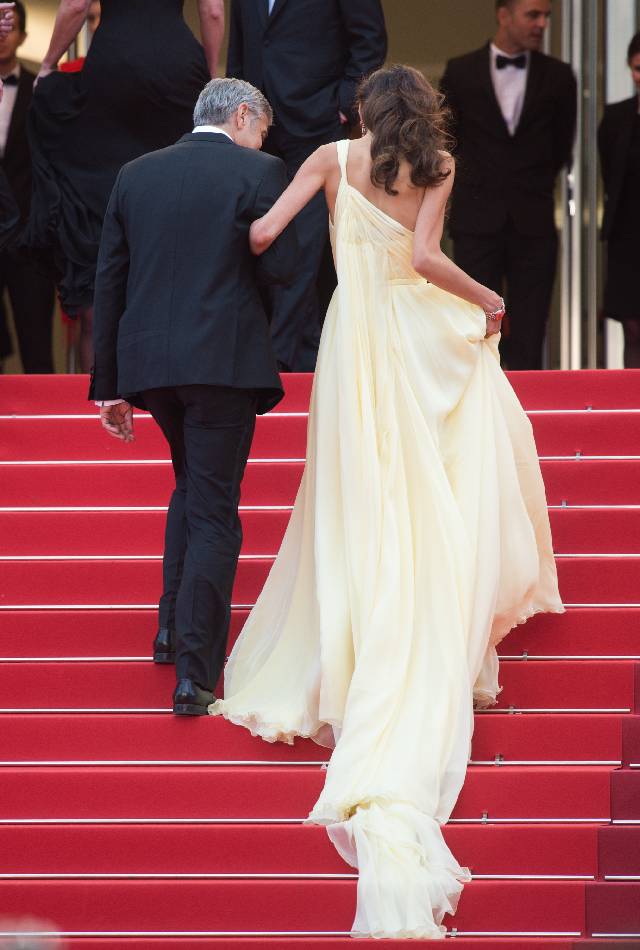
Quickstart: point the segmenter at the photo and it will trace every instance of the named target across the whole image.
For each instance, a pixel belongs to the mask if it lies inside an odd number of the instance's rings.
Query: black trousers
[[[295,218],[300,251],[296,279],[290,286],[273,288],[270,292],[271,300],[271,333],[275,355],[282,369],[300,372],[312,372],[315,368],[321,330],[326,310],[327,300],[337,285],[328,240],[328,210],[324,194],[320,191]],[[285,163],[289,180],[293,178],[305,160],[321,145],[344,138],[346,133],[336,117],[336,129],[326,136],[307,139],[293,138],[281,128],[273,127],[265,145],[265,150],[281,158]]]
[[[505,364],[511,370],[534,370],[542,368],[542,351],[551,302],[556,270],[558,240],[555,231],[543,237],[520,234],[511,224],[502,231],[492,235],[476,235],[461,233],[453,234],[455,262],[472,277],[505,297],[510,331],[501,341],[501,353]]]
[[[176,483],[167,514],[163,568],[163,592],[159,606],[159,625],[176,632],[176,679],[190,678],[202,688],[214,690],[224,665],[231,611],[231,597],[242,541],[242,531],[238,511],[241,484],[255,427],[256,397],[252,391],[218,386],[192,385],[146,391],[143,396],[148,408],[169,442]]]
[[[52,350],[52,329],[55,293],[53,281],[41,274],[29,261],[22,260],[5,252],[0,255],[0,298],[6,288],[11,304],[24,372],[29,373],[49,374],[54,372]],[[6,327],[6,315],[4,311],[4,305],[0,299],[0,322]]]

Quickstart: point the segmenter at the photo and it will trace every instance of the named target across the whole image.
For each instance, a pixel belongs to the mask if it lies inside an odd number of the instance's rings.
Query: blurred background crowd
[[[210,76],[227,75],[248,79],[269,97],[276,119],[264,148],[284,159],[290,177],[318,145],[361,133],[353,99],[359,78],[389,60],[419,67],[443,92],[451,112],[451,134],[459,169],[448,222],[448,251],[463,268],[506,298],[508,312],[501,349],[506,369],[640,366],[640,299],[635,275],[640,257],[640,1],[629,0],[185,0],[16,0],[10,29],[0,40],[0,75],[5,89],[0,108],[0,164],[19,210],[20,226],[0,256],[0,363],[4,372],[89,371],[91,364],[92,289],[102,218],[119,166],[145,152],[170,144],[192,128],[191,115],[197,94]],[[313,371],[323,316],[335,284],[324,198],[318,195],[297,220],[302,262],[294,285],[274,292],[269,304],[275,353],[282,371]]]

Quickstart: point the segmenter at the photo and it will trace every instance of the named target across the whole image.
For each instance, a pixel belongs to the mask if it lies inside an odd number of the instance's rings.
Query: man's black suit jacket
[[[382,65],[386,56],[387,42],[384,18],[380,0],[276,0],[272,13],[268,15],[268,0],[232,0],[227,65],[227,76],[246,80],[264,92],[273,108],[278,126],[295,138],[320,137],[336,130],[339,110],[352,119],[356,86],[362,76]]]
[[[577,88],[575,78],[569,65],[538,52],[531,52],[524,105],[515,135],[510,135],[495,94],[490,72],[490,46],[449,61],[440,85],[453,114],[453,132],[456,143],[455,152],[458,163],[449,223],[451,232],[484,235],[498,233],[510,218],[521,235],[543,236],[554,231],[554,186],[559,171],[570,162],[575,133],[577,106]]]
[[[31,199],[31,158],[26,129],[27,114],[30,106],[35,77],[33,73],[21,66],[17,89],[17,93],[10,123],[4,155],[0,162],[20,210],[21,217],[24,221],[28,215]]]
[[[627,166],[629,148],[638,111],[638,98],[635,94],[632,98],[616,103],[607,105],[598,132],[598,143],[600,155],[601,169],[605,190],[605,209],[602,226],[602,237],[607,240],[615,230],[615,223]]]
[[[294,274],[298,248],[294,227],[290,226],[260,259],[251,254],[247,238],[251,222],[266,213],[287,185],[284,163],[270,155],[240,147],[223,134],[187,133],[176,145],[146,155],[124,166],[119,174],[106,213],[97,266],[94,309],[95,365],[89,397],[99,400],[122,396],[143,407],[140,392],[154,388],[204,383],[257,390],[259,412],[268,411],[283,396],[270,341],[269,328],[257,283],[289,283]]]

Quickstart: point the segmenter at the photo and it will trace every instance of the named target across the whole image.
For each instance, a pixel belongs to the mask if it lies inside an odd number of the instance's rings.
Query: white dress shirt
[[[496,59],[498,55],[515,58],[513,55],[507,54],[491,43],[490,49],[491,63],[491,76],[497,100],[506,124],[511,135],[515,134],[522,112],[526,89],[530,60],[530,53],[526,51],[526,67],[522,69],[510,65],[498,71],[496,64]]]
[[[233,140],[230,134],[226,131],[214,125],[201,125],[197,126],[193,129],[193,133],[204,133],[202,132],[211,133],[222,134],[228,137],[232,142]]]
[[[18,89],[17,85],[5,85],[3,92],[2,102],[0,102],[0,157],[4,157],[13,111],[17,96]],[[20,68],[19,64],[7,75],[15,75],[19,80],[20,74]]]
[[[212,125],[200,125],[202,126],[197,126],[193,129],[193,133],[204,133],[202,132],[221,134],[227,136],[232,142],[233,140],[229,133],[219,127]],[[119,399],[115,399],[111,400],[100,400],[95,403],[99,408],[108,407],[122,403],[125,400]]]
[[[268,8],[269,16],[272,12],[275,4],[275,0],[268,0]]]

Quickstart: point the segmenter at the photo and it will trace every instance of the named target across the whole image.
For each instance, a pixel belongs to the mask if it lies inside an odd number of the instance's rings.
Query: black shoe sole
[[[175,652],[159,652],[155,651],[153,657],[153,662],[159,664],[175,664]]]
[[[174,714],[178,715],[197,716],[208,716],[208,707],[194,704],[174,704],[173,709]]]

